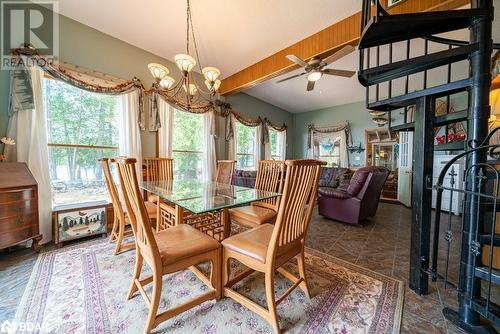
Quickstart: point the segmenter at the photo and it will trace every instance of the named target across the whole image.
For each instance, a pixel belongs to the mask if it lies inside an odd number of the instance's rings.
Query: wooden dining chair
[[[250,205],[232,209],[229,210],[229,213],[231,221],[244,226],[252,228],[267,223],[273,223],[275,222],[280,202],[279,197],[275,197],[266,200],[255,202]],[[256,178],[255,189],[281,193],[283,187],[285,171],[285,165],[283,161],[271,160],[263,160],[259,162],[259,167]]]
[[[108,158],[97,159],[101,162],[106,183],[113,207],[113,224],[110,236],[110,242],[116,241],[115,252],[114,250],[115,255],[127,250],[135,248],[135,242],[123,243],[123,239],[127,236],[132,234],[132,230],[127,230],[126,226],[128,221],[128,216],[127,211],[123,206],[118,190],[110,170],[110,159]],[[148,216],[152,219],[156,219],[157,213],[156,205],[146,202],[145,204]],[[114,162],[113,158],[111,162]]]
[[[211,299],[219,300],[221,295],[220,280],[220,268],[221,246],[216,240],[186,224],[181,224],[157,233],[153,233],[149,217],[148,217],[137,178],[135,167],[136,160],[131,158],[117,158],[120,180],[136,240],[136,262],[133,274],[132,283],[128,295],[129,300],[138,290],[142,296],[149,310],[144,332],[148,333],[160,323]],[[161,295],[163,275],[180,271],[189,268],[208,286],[208,291],[188,301],[157,314]],[[211,262],[210,278],[208,278],[194,266],[204,262]],[[149,265],[152,271],[152,275],[145,278],[139,279],[144,261]],[[150,283],[153,285],[151,298],[145,293],[144,286]]]
[[[270,323],[275,333],[280,333],[277,311],[277,305],[285,299],[296,287],[300,287],[309,298],[305,266],[304,251],[305,239],[315,202],[321,165],[326,163],[314,160],[286,160],[287,169],[283,193],[275,225],[265,224],[230,237],[223,241],[223,296],[231,298],[258,314]],[[265,289],[268,309],[266,309],[231,288],[234,284],[255,271],[265,273]],[[275,270],[293,282],[292,286],[277,299],[274,294]],[[249,268],[231,279],[230,266],[230,259],[235,259]],[[297,258],[299,277],[295,276],[281,266],[295,257]]]
[[[169,158],[159,158],[145,158],[144,160],[146,164],[146,181],[154,181],[173,180],[173,159]],[[158,201],[158,196],[154,195],[148,195],[148,201],[155,203]]]
[[[236,164],[236,160],[219,160],[217,163],[217,173],[216,182],[218,183],[231,184],[233,173],[235,169]]]

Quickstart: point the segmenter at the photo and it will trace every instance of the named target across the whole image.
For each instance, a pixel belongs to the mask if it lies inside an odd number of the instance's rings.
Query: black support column
[[[428,269],[430,249],[432,194],[432,190],[429,188],[432,184],[433,161],[434,147],[434,124],[433,124],[435,105],[435,99],[428,97],[418,99],[414,114],[415,127],[413,141],[413,172],[412,205],[411,245],[410,264],[410,278],[409,285],[411,289],[420,294],[428,294],[428,274],[424,271]]]
[[[478,50],[472,53],[470,59],[470,74],[473,82],[470,94],[470,115],[468,123],[468,139],[473,140],[476,146],[480,144],[488,134],[488,119],[490,114],[489,97],[489,89],[491,82],[491,74],[490,70],[492,47],[492,15],[493,11],[492,0],[474,0],[471,5],[475,8],[485,8],[491,15],[476,17],[471,27],[471,43],[478,43]],[[478,279],[474,278],[473,263],[475,255],[470,251],[476,228],[482,229],[482,216],[479,212],[479,221],[477,221],[478,208],[477,203],[478,197],[474,196],[467,204],[466,212],[462,229],[462,248],[460,268],[459,292],[459,317],[467,326],[480,326],[480,315],[471,308],[468,300],[469,296],[479,297],[481,284]],[[483,150],[469,155],[467,167],[486,162],[487,152]],[[470,188],[476,191],[481,191],[479,188],[480,184],[478,178],[473,178],[470,183]]]

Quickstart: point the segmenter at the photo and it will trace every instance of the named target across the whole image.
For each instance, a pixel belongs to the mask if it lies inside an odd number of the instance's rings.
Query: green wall
[[[294,158],[293,145],[293,127],[294,115],[283,109],[265,102],[259,99],[244,93],[237,93],[239,94],[232,95],[227,98],[227,102],[231,104],[231,108],[237,112],[238,112],[252,118],[256,118],[259,116],[262,118],[266,117],[274,124],[278,125],[287,124],[289,128],[287,137],[287,158]],[[264,151],[262,148],[262,155],[264,155]]]
[[[125,79],[130,79],[137,76],[147,88],[154,82],[146,65],[151,62],[157,62],[166,65],[171,71],[174,77],[180,76],[176,66],[172,62],[85,25],[64,16],[59,15],[59,58],[63,61],[86,68],[95,70]],[[234,104],[235,109],[249,117],[267,117],[278,123],[286,123],[291,126],[291,115],[285,111],[244,94],[238,94],[231,98]],[[9,71],[0,71],[0,137],[5,136],[8,122]],[[155,152],[155,132],[143,131],[141,135],[144,156],[153,156]],[[218,136],[217,143],[217,152],[219,160],[225,158],[224,122],[221,118],[217,123]],[[4,149],[0,148],[0,152]]]

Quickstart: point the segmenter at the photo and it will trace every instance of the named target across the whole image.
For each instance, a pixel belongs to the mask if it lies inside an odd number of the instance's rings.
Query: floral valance
[[[226,118],[226,140],[233,138],[234,129],[231,121],[232,117],[243,125],[254,127],[263,125],[263,142],[267,143],[269,139],[269,127],[279,132],[287,130],[286,124],[280,126],[274,124],[266,118],[249,118],[233,110],[230,104],[218,99],[200,108],[187,110],[156,86],[147,91],[139,78],[134,77],[130,80],[124,80],[96,71],[84,69],[78,66],[56,61],[39,55],[36,49],[30,46],[12,50],[12,54],[15,58],[17,66],[16,70],[11,71],[12,79],[12,88],[20,99],[17,104],[27,108],[33,104],[29,74],[26,69],[27,64],[33,64],[40,68],[52,77],[73,86],[87,91],[111,95],[120,95],[139,90],[139,113],[137,121],[141,130],[146,130],[146,112],[144,103],[146,94],[148,95],[148,107],[149,131],[156,131],[162,126],[158,111],[158,99],[162,99],[174,107],[189,112],[198,114],[213,112],[218,116]]]
[[[107,80],[101,77],[97,81],[95,76],[78,71],[78,66],[71,67],[42,56],[33,48],[28,46],[23,48],[15,49],[12,51],[17,69],[12,72],[18,72],[12,77],[15,81],[13,85],[13,89],[28,90],[28,86],[21,83],[26,84],[25,76],[24,72],[28,64],[37,66],[53,78],[60,80],[72,86],[91,92],[112,95],[122,95],[136,90],[140,90],[138,106],[139,114],[137,120],[141,130],[145,130],[144,104],[144,87],[139,79],[134,77],[130,80],[124,80],[118,83],[116,79],[111,77]]]
[[[263,133],[262,134],[262,143],[265,144],[269,142],[269,126],[276,131],[281,132],[287,130],[287,125],[283,124],[282,126],[278,126],[274,124],[266,118],[261,118],[260,116],[256,119],[248,118],[232,110],[231,110],[226,117],[226,140],[231,140],[234,136],[234,123],[231,118],[233,118],[237,121],[247,126],[253,127],[262,126]]]
[[[308,148],[311,149],[312,138],[315,133],[320,134],[326,134],[338,132],[344,130],[348,139],[352,141],[350,128],[348,123],[349,122],[345,121],[340,123],[332,125],[324,126],[320,126],[320,127],[313,125],[314,124],[309,125],[308,138]]]

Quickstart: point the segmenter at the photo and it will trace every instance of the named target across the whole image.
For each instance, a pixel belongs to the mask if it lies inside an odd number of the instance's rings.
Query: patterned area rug
[[[144,301],[139,294],[127,302],[126,298],[135,259],[134,250],[117,256],[113,255],[113,245],[101,239],[44,253],[39,256],[15,317],[15,322],[27,322],[40,326],[43,333],[142,333],[147,315],[147,310]],[[403,301],[404,287],[402,282],[307,248],[306,258],[308,278],[312,298],[308,299],[300,289],[295,289],[278,307],[281,328],[290,333],[399,333]],[[154,332],[185,333],[272,333],[266,321],[231,299],[225,298],[218,302],[210,301],[159,325]],[[187,270],[164,277],[160,310],[174,306],[203,292],[206,288],[194,274]],[[262,305],[266,305],[263,274],[254,273],[234,286],[241,292]],[[280,295],[292,284],[278,273],[275,292]],[[287,269],[295,273],[297,266],[290,264]]]

